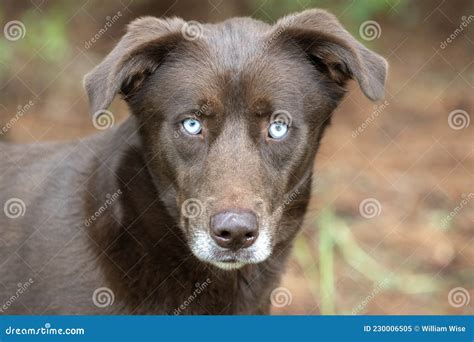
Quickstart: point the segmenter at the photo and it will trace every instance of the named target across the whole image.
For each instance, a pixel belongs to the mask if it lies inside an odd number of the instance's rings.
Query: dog
[[[133,21],[120,41],[105,59],[85,77],[84,81],[94,119],[102,120],[115,96],[120,94],[129,106],[131,116],[121,124],[92,136],[72,142],[25,145],[1,144],[1,201],[4,211],[0,217],[0,314],[270,314],[271,293],[278,285],[295,236],[300,229],[309,200],[315,156],[332,114],[346,92],[349,80],[354,79],[368,98],[375,101],[383,98],[387,64],[382,57],[366,48],[347,32],[334,16],[323,10],[311,9],[284,17],[272,25],[249,18],[235,18],[216,24],[198,24],[177,18],[163,19],[144,17]]]

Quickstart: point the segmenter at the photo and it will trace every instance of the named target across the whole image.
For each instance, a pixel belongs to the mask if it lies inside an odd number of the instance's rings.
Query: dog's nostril
[[[258,226],[257,217],[254,212],[247,210],[235,209],[233,210],[223,211],[211,217],[210,226],[210,232],[212,237],[216,242],[221,247],[235,250],[248,247],[254,243],[258,236]]]
[[[245,236],[247,239],[251,239],[254,238],[254,234],[250,232],[248,233],[246,233]]]
[[[221,238],[226,239],[230,239],[231,235],[232,234],[228,231],[223,231],[219,233],[218,232],[218,236]]]

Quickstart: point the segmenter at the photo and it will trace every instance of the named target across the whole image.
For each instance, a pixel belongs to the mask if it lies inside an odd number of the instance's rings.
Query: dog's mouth
[[[256,264],[264,261],[271,255],[272,249],[271,242],[268,234],[262,233],[257,239],[253,245],[247,248],[241,248],[236,250],[226,249],[218,246],[208,234],[204,232],[195,232],[189,243],[192,252],[199,260],[213,265],[224,270],[236,270],[250,264]]]
[[[251,264],[255,264],[261,260],[257,259],[253,253],[249,253],[246,251],[242,251],[231,252],[227,255],[225,255],[229,253],[225,252],[219,251],[219,253],[214,253],[215,257],[205,260],[209,263],[221,269],[228,270],[232,270],[241,268],[246,265]]]
[[[237,251],[233,252],[224,252],[218,253],[214,259],[209,261],[210,263],[220,268],[225,269],[237,269],[249,264],[255,263],[254,261],[254,257],[253,253],[246,253],[246,251]]]
[[[247,263],[240,261],[236,259],[227,259],[229,260],[219,261],[214,261],[210,263],[221,269],[228,270],[232,270],[239,269],[247,264]]]

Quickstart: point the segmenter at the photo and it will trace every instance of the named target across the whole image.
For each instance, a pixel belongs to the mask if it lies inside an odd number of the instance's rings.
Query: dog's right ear
[[[141,84],[148,75],[157,69],[168,53],[172,51],[183,38],[182,29],[185,21],[179,18],[165,19],[160,19],[152,17],[145,17],[134,20],[128,27],[127,32],[116,46],[101,63],[85,76],[84,81],[85,88],[88,95],[92,113],[107,109],[117,93],[121,93],[126,97]]]

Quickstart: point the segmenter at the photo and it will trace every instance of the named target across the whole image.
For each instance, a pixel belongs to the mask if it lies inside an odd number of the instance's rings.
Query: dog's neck
[[[96,243],[96,249],[107,279],[117,298],[123,303],[126,313],[151,314],[259,314],[268,313],[270,306],[270,293],[277,284],[283,267],[289,253],[290,243],[275,246],[272,256],[265,262],[254,265],[247,265],[238,270],[225,271],[200,261],[192,254],[176,221],[167,211],[159,196],[160,189],[156,188],[142,155],[141,142],[136,121],[132,116],[112,132],[108,132],[100,143],[104,147],[97,153],[102,153],[98,160],[108,160],[99,166],[98,177],[92,178],[90,188],[94,198],[105,198],[106,194],[120,194],[110,208],[89,227],[92,236]],[[114,175],[114,180],[105,184],[98,181],[111,179],[110,174]],[[95,211],[92,205],[88,210]]]

